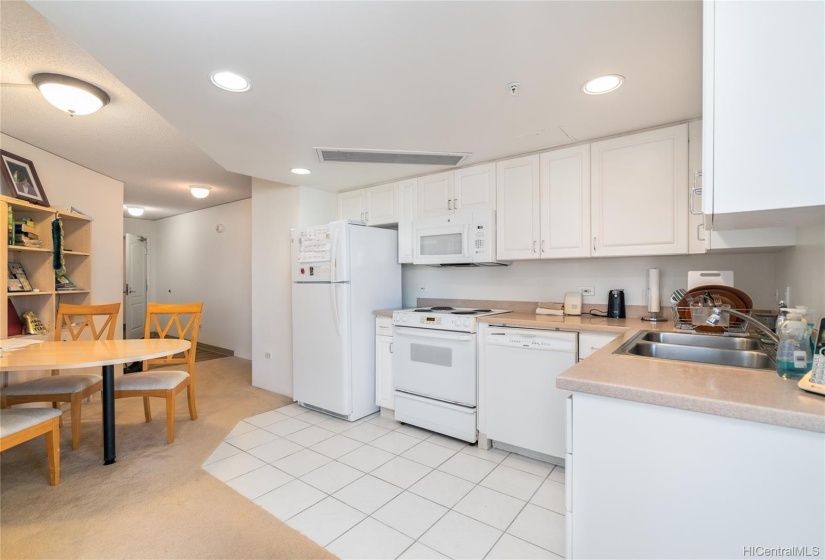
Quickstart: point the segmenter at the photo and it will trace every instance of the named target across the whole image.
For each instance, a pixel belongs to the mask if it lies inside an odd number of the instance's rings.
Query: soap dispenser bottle
[[[786,309],[786,319],[778,326],[777,333],[779,337],[779,343],[777,347],[776,362],[778,375],[786,379],[800,379],[811,369],[812,363],[811,340],[810,341],[811,331],[804,315],[807,309]]]

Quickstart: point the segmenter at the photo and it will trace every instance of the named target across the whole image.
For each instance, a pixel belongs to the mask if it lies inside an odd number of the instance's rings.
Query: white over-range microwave
[[[463,211],[459,210],[452,214],[422,218],[413,221],[414,248],[413,263],[437,266],[492,266],[510,264],[496,260],[496,230],[495,211],[487,210]]]

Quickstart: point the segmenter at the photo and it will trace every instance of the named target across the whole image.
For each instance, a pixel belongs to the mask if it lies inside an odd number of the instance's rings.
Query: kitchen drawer
[[[579,361],[581,361],[619,336],[616,334],[581,332],[579,334]]]
[[[376,317],[376,335],[388,336],[392,336],[392,319],[389,317]]]

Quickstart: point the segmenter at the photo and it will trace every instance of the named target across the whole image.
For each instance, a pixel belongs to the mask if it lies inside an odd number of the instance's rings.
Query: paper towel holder
[[[666,322],[668,319],[661,314],[661,308],[659,286],[659,268],[648,269],[646,298],[647,300],[647,310],[649,315],[641,317],[641,321],[652,322]]]

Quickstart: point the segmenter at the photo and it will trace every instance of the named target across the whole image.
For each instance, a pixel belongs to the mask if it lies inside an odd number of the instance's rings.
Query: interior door
[[[124,320],[125,326],[124,339],[138,339],[143,338],[144,334],[148,287],[147,270],[148,247],[147,238],[131,234],[125,234],[125,255],[126,269],[125,273],[126,283],[124,290]]]
[[[293,345],[293,384],[295,400],[343,416],[349,416],[352,412],[350,301],[350,285],[346,283],[294,283],[292,287]]]

